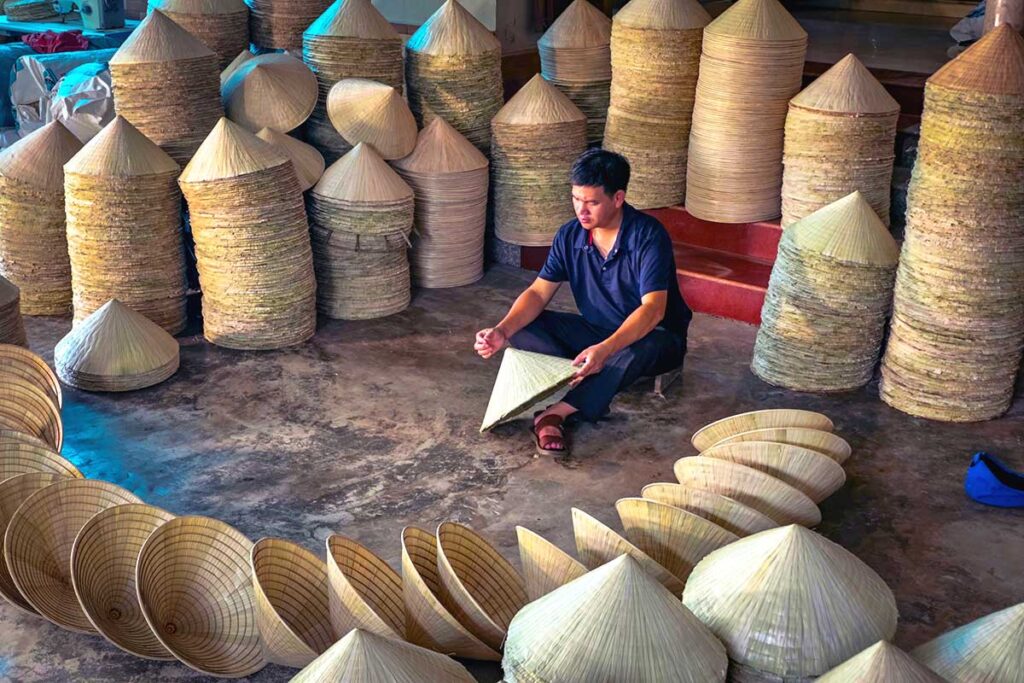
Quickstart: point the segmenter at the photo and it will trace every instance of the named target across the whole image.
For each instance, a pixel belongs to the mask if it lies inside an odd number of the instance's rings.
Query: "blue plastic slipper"
[[[968,496],[978,502],[992,506],[1008,508],[1024,507],[1024,475],[1010,469],[994,456],[984,452],[979,452],[974,455],[965,480],[965,490]]]

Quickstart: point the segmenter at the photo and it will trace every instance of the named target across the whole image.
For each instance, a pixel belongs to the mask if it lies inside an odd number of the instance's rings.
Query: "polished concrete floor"
[[[1002,420],[976,425],[945,425],[907,417],[878,401],[875,385],[843,396],[800,395],[771,387],[753,377],[747,367],[756,330],[750,326],[703,316],[694,318],[683,381],[662,400],[651,393],[649,384],[635,387],[617,400],[611,420],[576,431],[571,460],[536,459],[522,420],[482,436],[477,431],[498,364],[478,359],[470,349],[474,331],[497,320],[530,275],[515,269],[496,266],[479,285],[448,291],[417,292],[410,310],[387,319],[355,323],[324,322],[314,340],[297,348],[271,353],[243,353],[213,347],[199,338],[182,338],[180,373],[160,386],[131,394],[105,395],[66,391],[66,453],[88,477],[110,480],[175,513],[209,515],[234,525],[252,538],[287,537],[321,553],[324,537],[335,531],[355,537],[398,566],[400,528],[411,524],[430,528],[446,518],[469,524],[493,539],[506,556],[518,562],[514,527],[523,524],[569,550],[573,546],[569,511],[574,505],[613,523],[615,499],[636,494],[645,483],[671,480],[674,460],[693,453],[688,437],[701,425],[728,414],[766,407],[803,407],[826,412],[853,447],[846,487],[824,503],[820,531],[853,551],[880,573],[896,593],[902,619],[896,643],[911,647],[955,626],[1024,599],[1024,511],[991,510],[967,500],[961,484],[971,453],[984,448],[1024,467],[1024,399]],[[0,609],[0,679],[23,682],[201,680],[182,664],[144,661],[123,653],[100,638],[71,633],[2,605]],[[34,349],[50,359],[53,345],[69,327],[68,320],[34,319],[28,325]],[[293,671],[269,666],[252,681],[285,681]],[[481,681],[498,681],[497,668],[477,668]]]

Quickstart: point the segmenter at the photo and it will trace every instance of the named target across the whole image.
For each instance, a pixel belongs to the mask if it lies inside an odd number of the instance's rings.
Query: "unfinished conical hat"
[[[786,443],[807,448],[823,453],[841,465],[850,457],[852,450],[849,444],[842,438],[829,432],[818,429],[793,427],[778,427],[757,429],[737,434],[721,440],[715,445],[747,441],[768,441]]]
[[[570,48],[587,48],[609,46],[611,38],[611,19],[587,0],[574,0],[557,18],[538,41],[538,46],[557,49]]]
[[[804,493],[774,477],[752,468],[732,462],[699,456],[683,457],[674,464],[674,472],[679,482],[685,486],[712,491],[732,498],[759,511],[781,524],[800,524],[811,527],[821,522],[821,514],[816,504]]]
[[[1024,602],[976,620],[942,635],[922,645],[911,652],[912,656],[944,679],[953,683],[1024,683]]]
[[[49,472],[75,478],[82,478],[82,474],[72,463],[55,452],[51,446],[36,437],[16,431],[0,429],[0,482],[21,474],[36,472]],[[2,537],[2,528],[0,528],[0,537]]]
[[[224,69],[221,73],[220,78],[221,86],[223,86],[235,71],[247,62],[257,56],[247,49],[240,52]]]
[[[203,57],[216,57],[215,53],[197,38],[158,10],[153,10],[137,26],[108,62],[112,65],[146,64],[181,60],[192,60]]]
[[[751,441],[717,445],[703,452],[701,456],[726,460],[750,467],[775,477],[801,491],[817,504],[840,489],[846,481],[845,471],[840,465],[827,456],[816,451],[784,443]]]
[[[332,535],[326,540],[330,614],[335,635],[347,633],[356,628],[391,638],[403,639],[405,632],[405,611],[402,577],[377,555],[354,540],[338,535]]]
[[[703,28],[711,21],[711,17],[703,7],[695,0],[632,0],[616,13],[613,19],[615,23],[632,28],[658,30],[681,30]]]
[[[797,41],[806,39],[807,33],[778,0],[738,0],[706,27],[707,33],[741,39],[761,41]]]
[[[691,442],[698,451],[702,451],[729,437],[752,430],[777,427],[802,427],[831,432],[833,428],[833,422],[823,414],[810,411],[790,409],[768,409],[738,414],[718,420],[698,430],[691,438]]]
[[[173,660],[173,656],[160,642],[144,618],[139,605],[135,571],[139,551],[151,532],[175,516],[164,510],[140,502],[107,508],[90,519],[76,537],[71,555],[71,574],[75,593],[90,622],[110,642],[131,654],[148,659]]]
[[[315,194],[339,201],[371,203],[398,202],[410,199],[414,196],[414,191],[384,160],[372,146],[360,142],[348,153],[329,167],[312,190]]]
[[[310,551],[292,542],[266,537],[255,544],[251,552],[252,579],[256,605],[256,619],[261,638],[264,658],[269,662],[297,668],[305,667],[329,648],[335,640],[330,620],[326,564]]]
[[[942,683],[945,679],[941,678],[897,647],[883,639],[817,679],[821,683]]]
[[[347,37],[368,40],[401,40],[400,36],[389,21],[374,7],[370,0],[336,0],[304,32],[304,37]]]
[[[72,329],[54,348],[54,361],[59,376],[68,384],[92,390],[125,391],[151,386],[165,380],[177,371],[179,360],[179,345],[176,339],[155,323],[113,298]]]
[[[573,528],[578,555],[583,565],[592,570],[624,554],[631,556],[657,581],[675,595],[681,595],[685,583],[652,558],[613,530],[585,512],[576,508],[572,508]]]
[[[788,227],[786,231],[792,244],[799,250],[818,254],[837,261],[862,265],[886,267],[894,267],[899,259],[899,247],[889,231],[860,191],[854,192],[819,209]]]
[[[363,142],[371,144],[382,157],[389,160],[405,157],[412,152],[416,144],[418,131],[415,119],[407,103],[399,91],[389,85],[368,79],[352,78],[339,81],[329,91],[326,104],[328,115],[333,126],[351,145]]]
[[[803,527],[793,525],[758,533],[711,553],[696,566],[688,581],[682,602],[725,644],[731,660],[742,667],[790,680],[819,676],[879,640],[890,640],[896,631],[898,613],[893,593],[873,570],[846,549]]]
[[[1024,95],[1024,38],[1008,24],[1003,24],[989,32],[963,52],[936,72],[928,79],[927,84],[952,89],[992,94]]]
[[[586,120],[586,117],[572,101],[556,87],[543,78],[540,74],[537,74],[515,94],[502,108],[493,119],[491,123],[511,125],[539,125],[563,123]]]
[[[573,681],[588,683],[611,681],[670,681],[678,683],[700,683],[725,680],[728,661],[724,647],[695,616],[646,572],[633,557],[622,555],[526,606],[512,621],[502,663],[506,682],[513,683],[544,681]]]
[[[308,66],[300,60],[285,53],[272,53],[257,56],[246,61],[233,72],[221,88],[221,98],[227,117],[254,132],[266,127],[282,132],[293,130],[306,121],[315,107],[318,96],[318,84],[315,76]]]
[[[560,548],[541,536],[521,526],[516,527],[520,559],[523,570],[523,577],[528,598],[532,602],[588,572],[584,565]]]
[[[14,143],[0,154],[0,176],[16,180],[41,190],[56,193],[63,193],[64,166],[82,147],[82,143],[59,121],[55,120]]]
[[[261,140],[252,132],[226,118],[222,117],[201,145],[178,179],[182,183],[196,183],[233,178],[265,170],[289,163],[289,159],[278,151],[274,146]]]
[[[48,393],[58,408],[62,407],[62,393],[59,381],[56,374],[42,358],[30,350],[23,347],[11,344],[0,344],[0,374],[15,374],[30,380]]]
[[[400,640],[382,636],[360,629],[354,629],[292,679],[290,683],[420,683],[426,681],[433,683],[473,683],[476,679],[460,664],[447,656]]]
[[[465,172],[487,168],[489,163],[487,158],[467,139],[441,117],[435,117],[419,134],[416,146],[411,154],[393,162],[393,166],[407,172],[428,175],[438,175]]]
[[[862,63],[851,53],[831,67],[791,100],[791,104],[804,109],[841,114],[872,114],[879,115],[897,113],[900,108],[898,103]]]
[[[290,159],[297,172],[301,188],[304,193],[314,186],[322,176],[325,170],[325,161],[323,156],[316,148],[289,135],[267,128],[263,128],[256,134],[260,139],[272,145],[282,154]]]
[[[689,487],[676,483],[654,483],[643,487],[641,497],[696,514],[741,537],[779,526],[777,522],[758,511],[731,498],[709,491]]]
[[[66,173],[89,176],[116,177],[156,175],[177,172],[180,166],[158,146],[121,116],[117,116],[108,124],[81,149],[63,168]]]
[[[416,31],[406,44],[407,49],[423,54],[438,56],[461,56],[500,51],[501,45],[497,38],[467,10],[455,0],[446,0],[444,4]]]
[[[571,381],[577,371],[570,359],[518,350],[510,347],[505,350],[480,431],[484,432],[503,422],[513,418],[526,409],[554,393]]]

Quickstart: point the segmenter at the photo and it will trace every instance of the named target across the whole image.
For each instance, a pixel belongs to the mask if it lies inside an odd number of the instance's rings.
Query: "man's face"
[[[599,227],[610,225],[617,212],[621,210],[626,194],[621,190],[612,195],[608,195],[602,187],[572,185],[572,197],[574,209],[577,217],[584,228],[588,230]]]

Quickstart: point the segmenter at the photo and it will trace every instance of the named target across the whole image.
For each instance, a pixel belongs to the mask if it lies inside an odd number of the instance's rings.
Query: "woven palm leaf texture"
[[[506,421],[514,418],[528,408],[554,393],[569,383],[576,371],[569,359],[507,348],[504,353],[480,431],[484,432]]]

